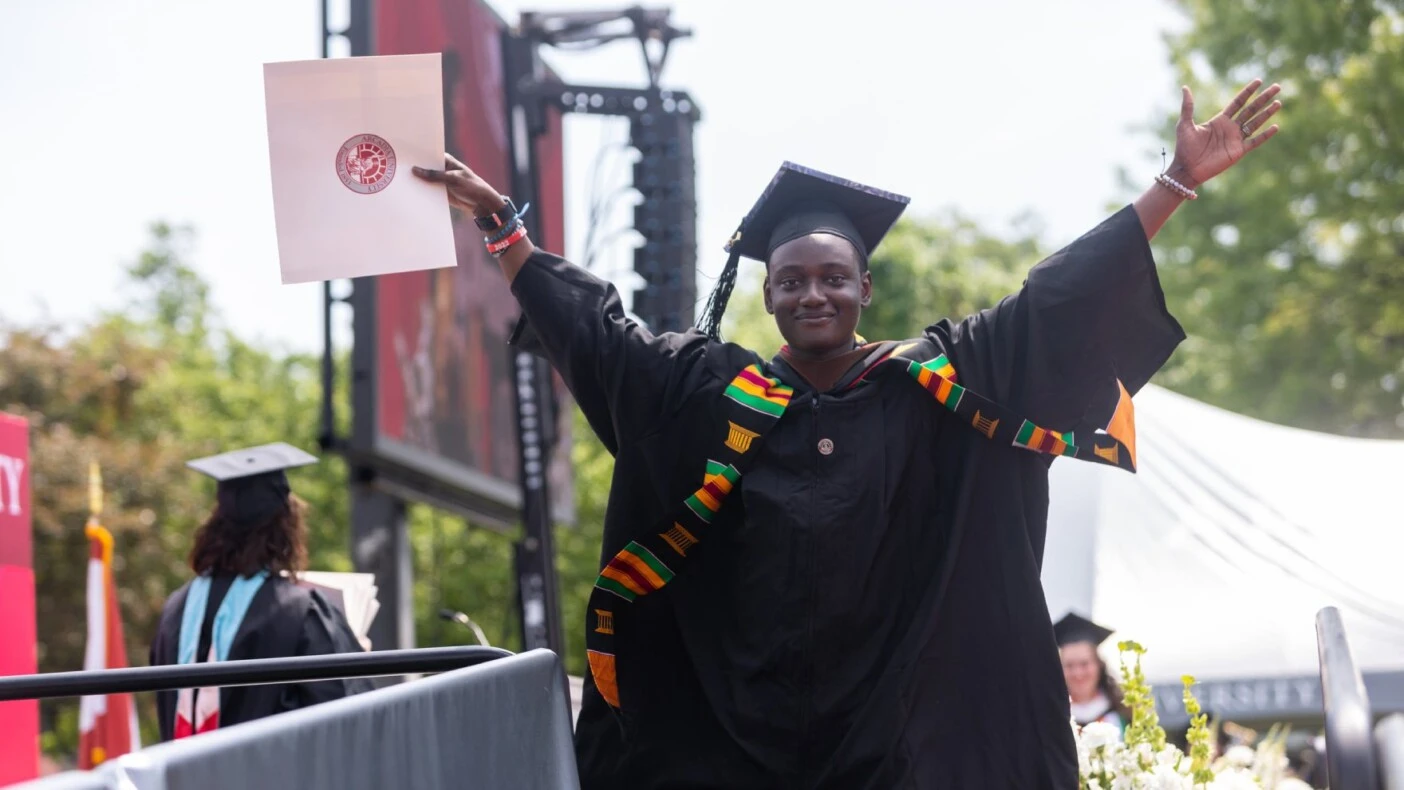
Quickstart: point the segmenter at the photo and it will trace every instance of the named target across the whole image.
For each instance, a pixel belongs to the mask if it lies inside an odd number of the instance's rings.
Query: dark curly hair
[[[1125,701],[1124,693],[1117,680],[1109,670],[1107,662],[1103,660],[1099,654],[1094,653],[1100,667],[1098,687],[1102,693],[1106,696],[1112,707],[1122,718],[1125,723],[1129,724],[1132,717],[1131,712]]]
[[[298,571],[305,569],[307,561],[307,534],[303,516],[307,508],[306,503],[295,495],[289,494],[287,507],[278,514],[256,525],[237,524],[225,517],[218,505],[196,532],[189,560],[192,569],[198,574],[237,575],[247,577],[266,569],[275,574],[285,571],[294,578]]]

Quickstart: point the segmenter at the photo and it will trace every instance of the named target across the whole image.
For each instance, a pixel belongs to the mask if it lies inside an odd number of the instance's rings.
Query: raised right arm
[[[515,346],[545,356],[565,382],[599,438],[612,453],[632,439],[647,433],[693,390],[710,340],[697,331],[656,336],[627,316],[614,286],[560,257],[537,249],[526,237],[498,257],[498,263],[522,309],[522,319],[511,339]],[[418,177],[447,186],[451,204],[476,216],[489,216],[506,205],[503,196],[460,162],[447,156],[447,171],[413,170]]]

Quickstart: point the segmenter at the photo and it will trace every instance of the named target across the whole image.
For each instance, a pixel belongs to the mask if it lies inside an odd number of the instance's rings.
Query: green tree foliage
[[[1279,3],[1184,0],[1193,28],[1173,43],[1175,57],[1202,110],[1221,104],[1253,71],[1284,84],[1283,134],[1201,192],[1205,198],[1185,208],[1155,240],[1167,297],[1192,336],[1158,379],[1165,385],[1231,409],[1301,426],[1374,436],[1404,435],[1400,398],[1404,388],[1404,144],[1398,135],[1404,82],[1404,31],[1399,2]],[[116,571],[132,663],[143,664],[161,604],[186,578],[189,537],[212,503],[213,484],[183,466],[189,458],[278,439],[314,449],[319,416],[319,359],[247,343],[226,329],[209,302],[209,287],[185,262],[193,237],[188,229],[156,225],[149,250],[129,267],[129,303],[76,329],[0,326],[0,409],[28,416],[33,427],[34,523],[41,672],[77,669],[83,656],[88,461],[101,463],[109,496],[103,521],[117,536]],[[949,211],[899,223],[873,260],[874,300],[859,329],[869,339],[907,338],[941,318],[959,319],[1018,289],[1028,269],[1046,254],[1027,223],[1002,238]],[[468,612],[495,645],[520,646],[510,557],[518,531],[494,532],[416,505],[409,519],[416,568],[415,613],[419,645],[472,643],[472,632],[437,618],[441,607]],[[600,564],[600,537],[613,462],[577,413],[573,453],[579,527],[556,530],[568,672],[584,672],[584,607]],[[311,505],[312,565],[349,571],[346,468],[329,455],[322,463],[292,472],[293,488]],[[727,338],[769,356],[782,342],[760,298],[761,266],[744,271],[725,324]],[[70,760],[76,746],[76,700],[44,704],[47,749]],[[155,738],[150,698],[142,701],[145,740]],[[339,415],[350,417],[345,391],[337,393]]]
[[[1155,240],[1167,298],[1191,337],[1162,373],[1161,384],[1238,412],[1297,426],[1361,436],[1404,437],[1404,136],[1404,3],[1399,0],[1263,1],[1179,0],[1191,26],[1169,43],[1181,79],[1195,91],[1198,117],[1214,113],[1248,80],[1257,76],[1283,85],[1282,131],[1270,143],[1200,191],[1201,199],[1185,207]],[[1159,131],[1162,140],[1173,140],[1173,115]]]
[[[192,236],[189,230],[155,225],[150,248],[129,269],[130,303],[117,313],[97,316],[90,324],[65,333],[55,326],[5,327],[0,337],[0,408],[30,419],[39,670],[45,672],[81,669],[85,640],[87,473],[90,460],[100,463],[107,495],[102,521],[115,535],[114,566],[131,664],[144,665],[164,598],[190,577],[185,562],[191,534],[212,505],[214,483],[183,466],[189,458],[278,439],[315,449],[319,397],[319,360],[313,356],[273,352],[252,346],[224,329],[208,300],[208,287],[184,261]],[[330,458],[292,474],[293,489],[311,505],[311,551],[314,567],[347,570],[345,469],[338,459]],[[46,751],[71,761],[76,749],[76,699],[43,703]],[[139,698],[145,743],[156,738],[151,698]]]
[[[474,633],[462,625],[442,620],[438,614],[443,608],[463,612],[482,628],[489,644],[513,650],[520,649],[520,639],[512,571],[512,542],[519,537],[519,529],[503,532],[475,526],[461,518],[436,511],[426,506],[414,505],[410,510],[408,522],[414,565],[414,607],[417,647],[478,644]]]
[[[40,672],[81,669],[85,644],[87,474],[90,460],[100,463],[107,495],[102,521],[116,536],[114,566],[131,664],[143,666],[165,597],[190,578],[186,560],[192,534],[212,504],[214,483],[184,466],[190,458],[272,441],[285,441],[315,451],[321,392],[319,357],[258,347],[229,332],[210,302],[209,287],[187,263],[194,239],[190,229],[156,224],[148,247],[128,269],[126,303],[78,328],[0,326],[0,410],[27,416],[32,426],[34,537]],[[419,645],[473,644],[474,634],[437,616],[442,607],[468,612],[492,643],[514,649],[520,646],[510,549],[519,532],[484,529],[422,506],[413,506],[408,520],[415,561],[415,619]],[[598,568],[600,534],[612,460],[580,421],[582,440],[575,445],[581,527],[556,530],[568,645],[567,668],[575,675],[584,671],[584,605]],[[308,502],[311,566],[317,569],[351,571],[345,464],[335,455],[325,455],[321,463],[289,473],[295,493]],[[71,763],[77,744],[77,700],[58,700],[42,704],[46,753]],[[138,696],[145,743],[157,738],[151,694]],[[339,416],[350,418],[345,387],[337,395]]]
[[[475,634],[463,626],[442,621],[437,614],[442,607],[467,613],[483,630],[490,643],[512,650],[520,650],[521,638],[511,547],[520,536],[519,528],[501,532],[474,526],[423,507],[414,507],[411,514],[410,526],[416,564],[415,594],[417,645],[476,644]],[[600,567],[604,514],[613,468],[613,459],[576,410],[572,446],[577,526],[555,528],[554,537],[567,673],[580,676],[586,669],[584,622],[586,604]]]
[[[521,650],[521,634],[512,547],[521,537],[520,525],[504,530],[476,526],[462,519],[416,505],[410,508],[409,524],[414,557],[416,642],[419,646],[476,644],[476,636],[471,629],[439,618],[441,609],[465,612],[481,629],[490,644],[512,650]],[[599,569],[605,507],[613,469],[613,459],[591,431],[579,409],[575,409],[571,445],[576,517],[574,526],[556,526],[553,532],[565,648],[564,663],[568,674],[579,675],[586,671],[585,634],[585,606]]]

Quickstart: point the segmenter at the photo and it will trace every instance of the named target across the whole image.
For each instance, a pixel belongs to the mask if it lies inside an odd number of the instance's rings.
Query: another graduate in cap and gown
[[[451,156],[444,171],[413,168],[418,177],[446,185],[451,204],[473,215],[523,311],[513,343],[545,356],[564,379],[596,435],[615,457],[598,578],[586,609],[587,678],[575,737],[583,789],[788,788],[847,790],[907,788],[1077,788],[1078,770],[1065,683],[1040,578],[1048,502],[1048,467],[1057,456],[1134,470],[1134,423],[1129,400],[1165,362],[1185,335],[1165,307],[1148,241],[1197,183],[1231,165],[1245,146],[1212,147],[1233,122],[1217,119],[1212,128],[1183,124],[1180,160],[1139,199],[1033,268],[1023,288],[989,309],[960,320],[931,320],[911,338],[866,342],[856,337],[861,311],[875,298],[869,268],[875,249],[908,203],[903,197],[788,163],[776,174],[729,243],[730,259],[699,328],[658,334],[627,316],[613,285],[531,243],[512,202]],[[719,325],[742,256],[766,266],[765,303],[788,345],[764,356],[720,339]]]
[[[1054,624],[1054,632],[1059,648],[1063,671],[1070,699],[1072,719],[1081,727],[1096,721],[1111,724],[1122,730],[1130,723],[1130,713],[1125,705],[1121,690],[1115,678],[1109,673],[1106,662],[1098,653],[1098,648],[1114,632],[1071,612]]]
[[[306,553],[302,503],[292,493],[284,470],[316,462],[316,458],[287,444],[277,443],[192,461],[189,466],[217,480],[217,503],[206,522],[196,531],[190,559],[196,578],[176,591],[165,604],[149,659],[152,666],[354,652],[363,650],[343,614],[318,592],[299,586],[283,573],[305,569]],[[368,680],[352,679],[293,684],[194,689],[157,693],[158,715],[162,740],[171,740],[315,704],[373,688]]]

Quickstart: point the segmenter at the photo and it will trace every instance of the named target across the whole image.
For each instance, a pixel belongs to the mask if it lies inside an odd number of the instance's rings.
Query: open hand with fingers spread
[[[1176,129],[1176,147],[1174,161],[1170,170],[1171,175],[1191,189],[1215,177],[1274,136],[1280,128],[1275,124],[1264,127],[1283,105],[1273,98],[1280,92],[1280,85],[1274,84],[1258,94],[1263,80],[1255,79],[1243,88],[1223,110],[1203,124],[1194,122],[1194,103],[1192,93],[1187,86],[1182,88],[1182,110]]]
[[[416,176],[433,183],[445,184],[451,205],[475,216],[488,216],[502,208],[506,204],[501,194],[473,171],[450,154],[445,154],[445,170],[435,170],[416,166],[411,169]]]

